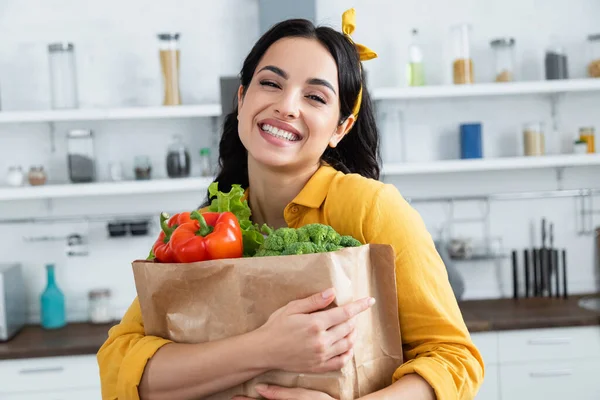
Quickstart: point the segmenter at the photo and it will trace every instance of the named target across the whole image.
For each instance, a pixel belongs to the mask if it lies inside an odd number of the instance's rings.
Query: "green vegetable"
[[[350,236],[342,236],[338,233],[330,226],[322,224],[315,223],[309,224],[297,229],[291,228],[280,228],[270,233],[258,250],[254,256],[295,255],[337,251],[345,247],[351,247],[360,246],[362,243]]]
[[[285,248],[281,254],[282,255],[295,255],[308,254],[312,254],[317,252],[317,247],[314,243],[308,242],[295,242],[297,243],[292,243]]]
[[[327,243],[335,243],[336,245],[340,243],[341,237],[331,226],[317,223],[313,223],[305,226],[305,228],[310,238],[311,242],[319,245]]]
[[[251,215],[251,211],[246,200],[242,200],[245,192],[241,186],[236,184],[232,185],[231,189],[227,194],[219,191],[217,182],[212,182],[208,189],[209,195],[212,200],[211,204],[207,210],[211,212],[232,212],[238,219],[242,232],[244,251],[244,256],[249,257],[253,256],[263,243],[264,239],[263,233],[268,235],[273,231],[265,225],[261,228],[250,220]]]
[[[346,236],[342,236],[340,241],[339,244],[341,247],[357,247],[362,245],[362,243],[356,239],[351,236],[345,235]]]

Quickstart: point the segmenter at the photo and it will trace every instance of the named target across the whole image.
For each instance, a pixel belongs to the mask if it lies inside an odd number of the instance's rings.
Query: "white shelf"
[[[163,193],[186,192],[205,192],[210,184],[213,180],[212,178],[180,178],[176,179],[167,179],[140,181],[105,182],[93,183],[69,184],[15,187],[0,187],[0,201],[13,200],[26,200],[101,196]]]
[[[72,184],[14,187],[0,186],[0,201],[88,197],[185,192],[199,192],[204,194],[213,178],[195,178],[166,179],[142,181],[103,182],[96,183]],[[387,164],[383,166],[382,176],[393,176],[461,172],[489,171],[582,166],[600,166],[600,154],[586,154],[582,155],[567,155],[528,157],[514,157],[487,159],[453,160],[424,163]]]
[[[217,117],[221,115],[221,108],[220,104],[205,104],[203,105],[191,105],[169,106],[150,107],[90,109],[52,110],[28,111],[6,111],[0,112],[0,123],[25,123],[48,122],[86,121],[105,120],[148,119],[175,118],[208,117]]]
[[[400,100],[468,97],[495,96],[520,95],[546,94],[563,93],[586,92],[600,91],[600,79],[580,79],[545,81],[536,81],[501,83],[491,83],[464,85],[454,85],[411,87],[395,88],[393,87],[372,89],[372,95],[373,100]]]
[[[492,158],[438,161],[423,163],[405,163],[387,164],[383,166],[382,174],[389,176],[464,172],[491,171],[524,169],[587,166],[596,166],[600,165],[600,154],[570,154],[566,155],[555,155],[519,157]]]

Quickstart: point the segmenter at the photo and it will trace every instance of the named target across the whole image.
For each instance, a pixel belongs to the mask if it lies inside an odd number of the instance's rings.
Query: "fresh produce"
[[[191,221],[180,225],[172,233],[168,244],[176,262],[187,263],[226,258],[240,258],[243,254],[242,232],[236,216],[230,212],[219,213],[215,212],[200,213],[194,210],[190,215]]]
[[[342,236],[338,233],[330,226],[322,224],[314,223],[309,224],[297,229],[291,228],[279,228],[268,235],[264,242],[258,249],[254,256],[297,255],[336,251],[346,247],[356,247],[362,245],[362,243],[350,236]]]
[[[166,263],[175,262],[174,256],[169,245],[170,238],[174,230],[179,226],[190,221],[190,212],[184,212],[176,214],[171,217],[166,213],[162,212],[160,216],[160,223],[161,231],[158,238],[152,248],[148,259],[153,259],[158,262]]]
[[[295,255],[337,251],[343,248],[359,246],[363,244],[351,236],[342,236],[330,226],[317,223],[309,224],[299,228],[281,228],[274,230],[265,224],[261,226],[250,221],[251,211],[244,197],[244,189],[239,185],[233,185],[228,193],[220,192],[216,181],[209,186],[209,195],[212,200],[207,212],[192,211],[179,213],[169,218],[168,214],[161,212],[160,221],[162,231],[153,246],[148,259],[163,263],[186,263],[216,259],[263,256]]]

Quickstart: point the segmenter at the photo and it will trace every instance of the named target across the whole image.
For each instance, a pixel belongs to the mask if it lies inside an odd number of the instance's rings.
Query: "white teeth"
[[[273,136],[285,139],[291,141],[296,141],[300,139],[296,135],[292,133],[267,124],[263,124],[261,127],[262,130],[272,135]]]

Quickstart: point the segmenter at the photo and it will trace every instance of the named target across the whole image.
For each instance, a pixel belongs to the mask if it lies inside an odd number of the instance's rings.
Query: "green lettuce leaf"
[[[264,241],[264,237],[258,225],[253,223],[250,219],[251,215],[251,211],[247,201],[242,199],[244,195],[244,190],[240,185],[234,184],[228,193],[219,192],[217,182],[212,182],[209,187],[209,195],[212,200],[208,210],[212,212],[232,212],[238,219],[242,232],[244,251],[244,256],[249,257],[253,256]]]

